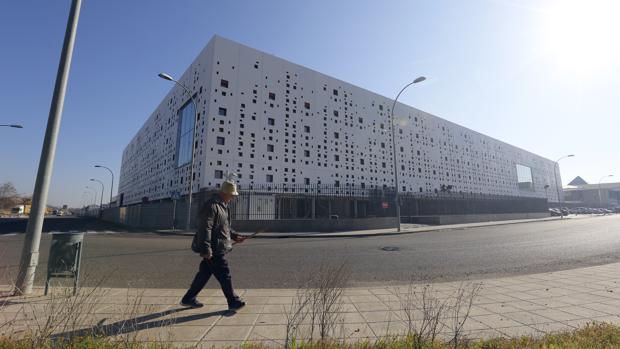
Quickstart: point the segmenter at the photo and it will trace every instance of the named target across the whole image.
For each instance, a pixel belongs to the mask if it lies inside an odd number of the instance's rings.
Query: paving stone
[[[270,325],[260,325],[253,328],[248,338],[249,341],[256,340],[262,340],[260,341],[269,340],[279,340],[282,344],[286,336],[286,326]]]
[[[220,317],[219,321],[217,321],[217,326],[238,325],[254,325],[258,318],[259,314],[235,314],[233,315]]]
[[[491,314],[489,315],[484,315],[473,317],[473,319],[482,323],[490,327],[495,329],[509,327],[516,327],[524,325],[511,319],[501,315],[495,314]]]
[[[531,335],[536,336],[540,336],[541,332],[532,327],[528,326],[515,326],[513,327],[502,328],[498,329],[498,330],[506,336],[512,338],[514,338],[524,336],[529,336]]]
[[[507,304],[505,303],[492,303],[488,304],[484,304],[480,305],[480,307],[487,310],[491,313],[504,314],[504,313],[517,312],[522,310],[520,309],[515,307]]]
[[[528,325],[553,322],[554,320],[544,316],[535,313],[522,311],[520,312],[516,312],[504,314],[502,315],[506,317],[514,320],[522,324]]]
[[[553,321],[561,322],[570,320],[574,320],[580,318],[580,316],[570,313],[566,312],[556,309],[546,309],[542,310],[533,310],[532,313],[542,316],[549,319]]]
[[[216,326],[211,327],[202,339],[203,342],[207,341],[214,341],[218,340],[222,341],[227,340],[241,341],[246,339],[253,327],[254,326]]]
[[[590,309],[584,306],[571,306],[567,307],[557,308],[559,310],[573,314],[583,318],[588,318],[599,317],[609,315],[607,314],[596,310]]]

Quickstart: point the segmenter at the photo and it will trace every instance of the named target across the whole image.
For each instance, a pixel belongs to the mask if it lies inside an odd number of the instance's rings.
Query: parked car
[[[551,216],[561,216],[562,214],[560,210],[556,208],[550,208],[548,209]]]

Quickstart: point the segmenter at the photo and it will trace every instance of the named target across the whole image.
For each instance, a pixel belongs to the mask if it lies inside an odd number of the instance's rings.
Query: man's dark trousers
[[[227,262],[223,255],[217,255],[208,260],[203,259],[199,266],[199,270],[194,279],[189,289],[186,293],[182,300],[185,301],[190,301],[195,299],[198,294],[205,286],[212,274],[213,274],[220,284],[223,292],[229,304],[238,298],[233,291],[231,276],[229,267]]]

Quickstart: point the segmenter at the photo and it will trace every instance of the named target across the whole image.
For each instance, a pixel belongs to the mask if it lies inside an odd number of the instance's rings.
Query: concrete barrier
[[[542,213],[518,213],[496,214],[449,215],[425,216],[416,216],[404,217],[403,221],[410,223],[439,225],[471,223],[495,221],[544,218],[549,217],[549,213],[544,212]]]
[[[395,217],[381,217],[377,218],[338,219],[294,219],[272,220],[239,220],[233,222],[233,227],[236,231],[243,232],[253,232],[261,230],[269,232],[327,232],[348,231],[391,228],[395,228],[397,223]]]

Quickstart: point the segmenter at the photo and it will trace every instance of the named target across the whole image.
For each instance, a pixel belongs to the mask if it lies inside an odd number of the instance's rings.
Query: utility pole
[[[37,175],[33,196],[30,216],[28,221],[16,285],[15,294],[19,295],[32,293],[32,289],[39,258],[39,251],[42,228],[53,167],[65,96],[79,16],[81,4],[81,0],[72,0],[71,7],[66,29],[62,51],[53,94]]]

